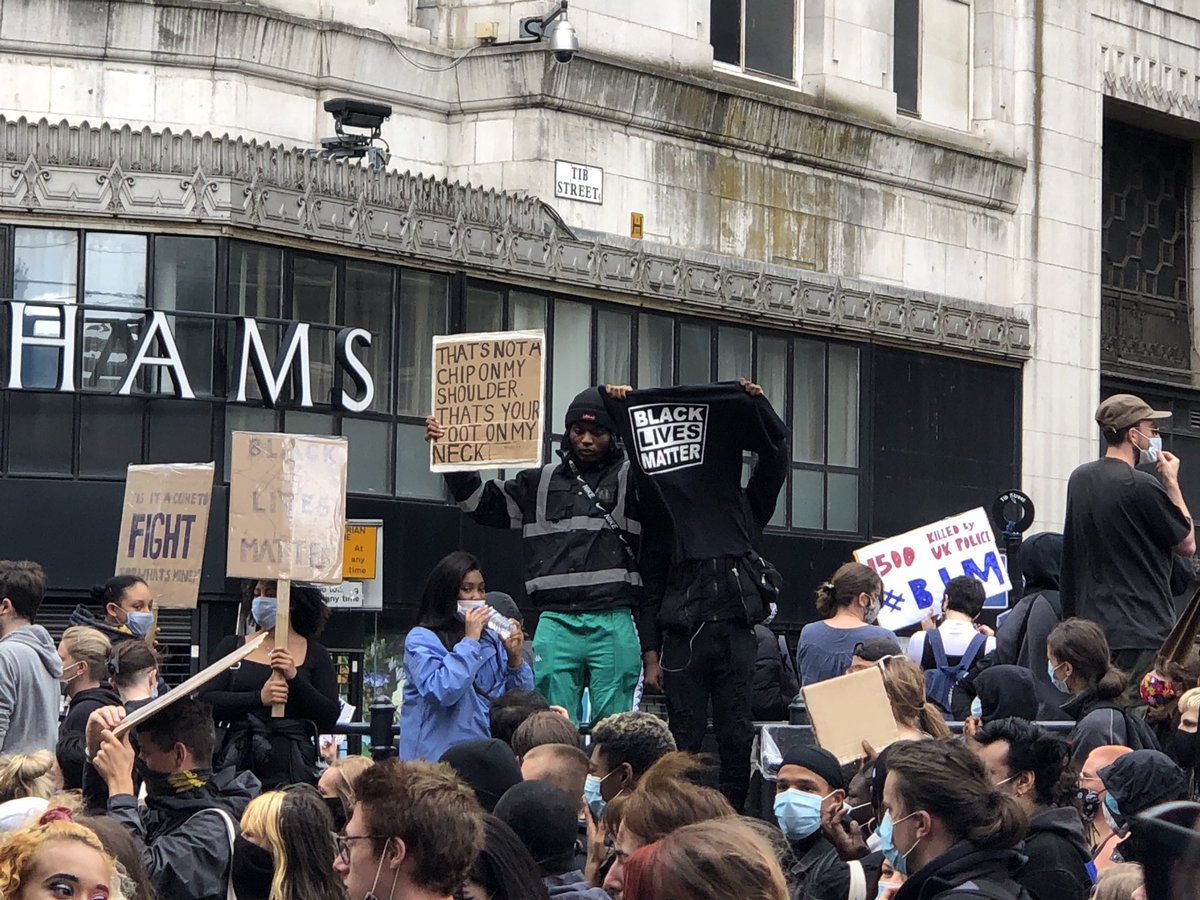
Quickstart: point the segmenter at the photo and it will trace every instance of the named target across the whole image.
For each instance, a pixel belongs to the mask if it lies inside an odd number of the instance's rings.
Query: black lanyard
[[[637,559],[622,530],[610,513],[605,509],[595,491],[586,481],[581,474],[572,458],[567,453],[559,451],[564,463],[581,487],[585,495],[594,505],[601,514],[607,526],[615,535],[620,542],[628,560],[631,570],[636,571],[637,567]]]

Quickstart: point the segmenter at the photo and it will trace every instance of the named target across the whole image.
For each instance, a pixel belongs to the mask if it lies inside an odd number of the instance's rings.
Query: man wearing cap
[[[1097,622],[1106,633],[1115,666],[1129,673],[1134,695],[1143,676],[1153,667],[1154,657],[1173,627],[1175,616],[1169,584],[1173,553],[1191,557],[1196,548],[1194,526],[1178,482],[1180,459],[1162,448],[1157,423],[1171,414],[1155,410],[1135,395],[1117,394],[1101,403],[1096,413],[1107,447],[1104,458],[1076,467],[1068,482],[1061,578],[1061,598],[1064,617],[1079,616]],[[1135,466],[1154,464],[1158,478]]]
[[[627,461],[596,387],[581,392],[568,407],[559,462],[518,472],[512,479],[483,482],[476,472],[445,473],[444,478],[457,504],[480,525],[522,529],[525,554],[525,588],[531,604],[541,613],[532,647],[537,690],[553,705],[565,707],[576,722],[584,686],[588,687],[593,721],[631,709],[643,662],[633,616],[642,599],[642,581],[635,564],[641,532]],[[426,422],[426,441],[443,438],[446,430],[431,416]]]
[[[891,656],[898,656],[904,654],[899,644],[894,638],[877,637],[858,642],[854,648],[850,666],[844,674],[851,674],[871,667],[881,660]]]
[[[791,749],[785,754],[777,773],[774,813],[777,822],[791,846],[795,860],[788,872],[789,885],[801,887],[792,896],[805,896],[804,887],[815,870],[836,859],[836,852],[823,833],[821,827],[823,807],[830,803],[840,807],[846,796],[846,780],[837,759],[828,751],[816,746],[802,745]]]

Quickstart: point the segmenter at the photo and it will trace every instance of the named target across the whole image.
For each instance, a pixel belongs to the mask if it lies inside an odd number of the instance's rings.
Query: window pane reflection
[[[708,326],[684,322],[680,326],[679,383],[684,385],[695,384],[707,384],[712,381],[711,370],[711,330]]]
[[[597,315],[597,382],[605,384],[630,384],[631,317],[625,313],[608,310],[600,310]]]
[[[591,307],[586,304],[559,300],[555,302],[553,345],[553,376],[550,382],[553,398],[552,416],[550,426],[551,432],[558,432],[562,427],[567,408],[576,395],[591,384],[590,358],[591,354]]]
[[[722,327],[718,329],[718,381],[735,381],[741,377],[750,378],[753,372],[752,361],[752,334],[747,330]]]
[[[236,316],[277,319],[281,317],[282,279],[282,251],[275,248],[234,241],[230,246],[228,312]],[[232,391],[237,391],[242,348],[236,343],[236,325],[231,322],[228,327],[229,384]],[[259,329],[264,345],[272,355],[278,350],[282,330],[276,325],[267,325],[260,322]],[[262,396],[252,371],[248,366],[246,398],[260,400]]]
[[[387,413],[391,411],[391,385],[392,369],[391,358],[393,323],[393,267],[354,261],[346,263],[345,326],[364,328],[372,334],[371,346],[365,348],[356,343],[355,354],[371,373],[375,386],[375,394],[370,410]],[[353,392],[349,379],[343,375],[344,390]]]
[[[858,466],[859,448],[859,351],[855,347],[831,345],[829,351],[828,427],[829,431],[828,460],[830,465]]]
[[[14,233],[13,298],[31,303],[72,304],[76,303],[78,249],[78,237],[74,231],[19,228]],[[30,347],[23,350],[22,381],[26,388],[52,388],[57,385],[60,370],[61,352],[53,347]],[[62,337],[62,326],[59,311],[53,308],[30,306],[25,310],[25,319],[21,326],[23,336]]]
[[[146,270],[147,238],[142,235],[87,232],[85,250],[84,301],[87,305],[144,308],[146,297]]]
[[[397,425],[396,445],[396,495],[404,497],[444,499],[445,493],[442,476],[429,471],[430,451],[424,440],[424,425],[401,425]]]
[[[293,278],[293,319],[313,325],[335,325],[337,321],[336,265],[333,261],[297,255],[294,259]],[[335,330],[312,327],[309,336],[312,400],[318,404],[330,404],[334,385]]]
[[[796,469],[792,473],[792,527],[799,528],[819,529],[823,528],[824,496],[824,477],[822,472],[810,470]]]
[[[191,238],[160,236],[155,239],[153,304],[155,309],[185,312],[214,313],[216,258],[216,241],[208,238]],[[211,396],[213,388],[212,381],[214,325],[212,320],[173,315],[168,318],[193,391],[199,396]],[[167,393],[173,389],[173,379],[168,370],[152,374],[156,392]]]
[[[794,354],[794,370],[792,436],[794,460],[802,462],[824,462],[825,397],[825,345],[814,341],[796,340]]]
[[[859,479],[857,475],[842,473],[830,472],[827,477],[828,481],[827,510],[827,526],[828,530],[853,532],[858,530],[858,514],[859,502],[858,489]]]
[[[504,290],[473,284],[467,284],[464,294],[464,331],[468,333],[494,332],[503,331],[503,302]]]
[[[397,324],[398,358],[396,374],[398,412],[402,415],[426,417],[431,413],[432,341],[433,335],[446,334],[448,330],[448,278],[444,275],[405,269],[401,274],[401,289]]]
[[[390,423],[345,417],[342,422],[342,432],[348,442],[348,453],[347,490],[355,492],[385,494],[390,492]]]
[[[544,330],[546,326],[546,299],[542,295],[532,294],[516,291],[510,291],[509,298],[509,311],[510,327],[514,330]]]
[[[638,369],[636,386],[642,388],[669,386],[674,385],[674,340],[672,320],[666,317],[644,314],[639,317],[638,334]]]

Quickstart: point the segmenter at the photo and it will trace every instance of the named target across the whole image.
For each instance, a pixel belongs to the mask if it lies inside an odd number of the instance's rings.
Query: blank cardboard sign
[[[862,745],[864,739],[878,752],[901,736],[885,688],[882,672],[878,666],[806,686],[802,691],[818,745],[835,755],[842,765],[865,756]]]

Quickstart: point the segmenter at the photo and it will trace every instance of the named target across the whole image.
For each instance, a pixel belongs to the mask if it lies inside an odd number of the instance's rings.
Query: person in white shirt
[[[943,620],[936,628],[941,638],[949,665],[956,665],[979,633],[986,634],[986,643],[977,659],[995,650],[994,632],[986,626],[976,625],[975,620],[982,611],[986,595],[982,582],[970,576],[962,576],[950,580],[946,585],[942,610]],[[925,671],[936,667],[933,653],[926,638],[926,632],[935,630],[935,610],[922,623],[922,630],[915,633],[910,639],[905,654]]]

